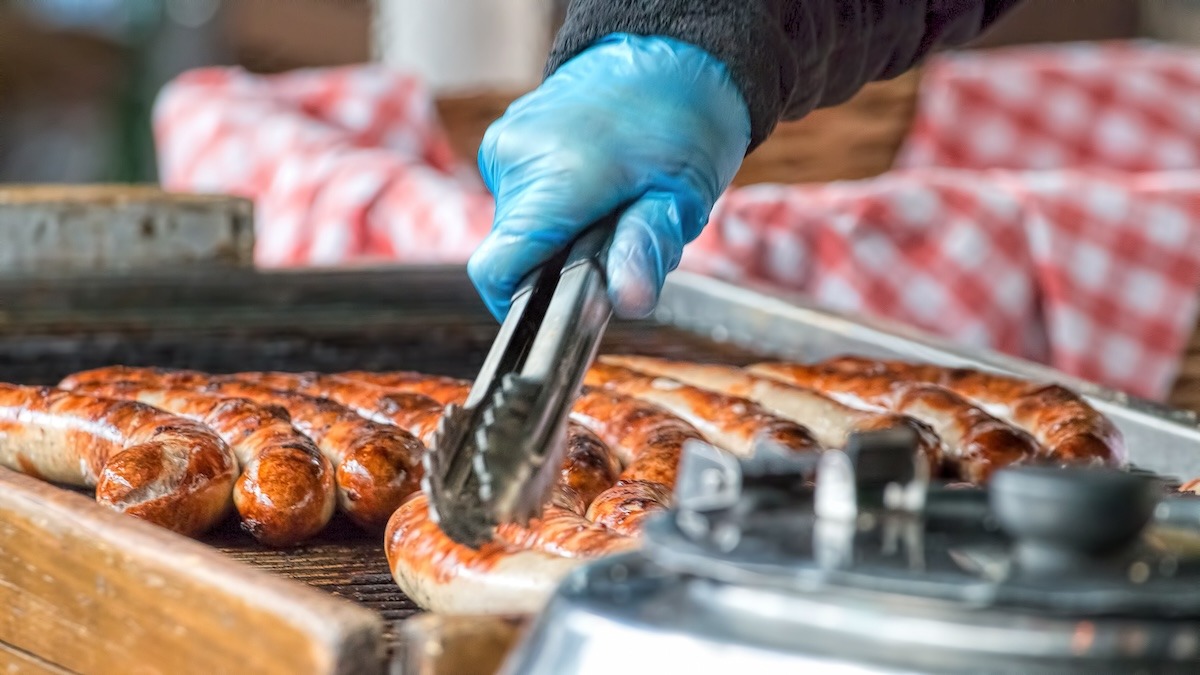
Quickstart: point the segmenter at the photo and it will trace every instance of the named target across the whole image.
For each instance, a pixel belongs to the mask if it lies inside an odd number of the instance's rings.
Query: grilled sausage
[[[585,515],[588,507],[597,496],[617,482],[621,469],[620,463],[615,453],[595,434],[583,425],[571,421],[567,428],[567,448],[561,467],[559,478],[552,487],[549,502],[558,507],[581,516]]]
[[[799,386],[812,388],[850,405],[874,406],[913,417],[931,426],[943,441],[948,460],[960,478],[975,483],[984,482],[998,469],[1015,463],[1036,459],[1042,452],[1036,441],[1025,432],[993,416],[955,393],[936,385],[903,381],[889,375],[824,369],[794,364],[759,364],[748,368],[748,372]]]
[[[164,382],[169,378],[172,385],[189,386],[206,384],[217,376],[190,370],[178,370],[148,367],[109,366],[77,372],[66,377],[58,384],[59,388],[70,390],[78,389],[85,385],[107,385],[118,382],[133,382],[151,384]]]
[[[334,375],[271,372],[267,373],[238,373],[235,378],[279,389],[295,390],[336,401],[371,419],[404,427],[428,443],[437,427],[444,406],[426,395]],[[562,468],[562,480],[555,485],[554,503],[582,516],[595,496],[615,482],[620,469],[619,461],[600,440],[579,425],[568,425],[567,451]],[[466,383],[452,384],[449,378],[434,376],[422,379],[413,374],[405,374],[401,382],[432,382],[439,392],[449,393],[448,400],[458,400],[458,394],[450,390],[462,388]]]
[[[236,460],[231,450],[213,431],[200,424],[141,403],[109,399],[48,388],[0,385],[0,464],[49,481],[95,488],[98,503],[186,535],[200,535],[228,514],[236,473]]]
[[[657,406],[640,400],[585,386],[573,407],[572,418],[598,435],[625,463],[619,482],[593,499],[587,513],[588,520],[633,537],[640,533],[642,521],[648,516],[669,506],[683,444],[690,439],[702,440],[700,433],[688,423]]]
[[[757,440],[767,440],[794,452],[810,452],[819,450],[819,445],[809,430],[795,422],[773,414],[752,401],[707,391],[671,380],[642,374],[626,368],[598,362],[589,370],[584,379],[585,385],[606,389],[657,405],[690,423],[714,444],[731,453],[743,457],[751,455]]]
[[[427,498],[421,493],[399,508],[389,523],[385,547],[394,578],[403,591],[421,606],[435,611],[481,613],[535,611],[566,573],[578,565],[580,560],[624,552],[636,546],[636,540],[590,522],[582,515],[593,498],[616,480],[619,465],[615,457],[597,437],[577,424],[568,424],[567,447],[560,476],[552,488],[544,514],[527,525],[505,524],[497,528],[495,541],[476,550],[454,543],[429,519]]]
[[[418,489],[422,473],[421,458],[424,448],[420,441],[402,429],[363,418],[350,409],[328,400],[239,381],[218,378],[195,371],[171,371],[120,367],[80,373],[64,380],[63,386],[109,381],[131,381],[192,389],[284,408],[289,414],[295,427],[311,438],[335,467],[340,505],[350,518],[366,529],[382,528],[395,508]]]
[[[422,472],[421,457],[425,448],[414,436],[397,427],[377,423],[362,417],[347,408],[329,400],[235,381],[219,381],[208,384],[203,390],[280,406],[288,411],[296,428],[311,438],[335,466],[341,507],[359,525],[370,530],[382,528],[396,507],[418,489]]]
[[[539,610],[562,579],[585,561],[583,557],[571,558],[548,554],[542,551],[517,549],[498,541],[487,544],[478,550],[457,544],[448,538],[429,517],[427,500],[423,493],[419,493],[398,508],[388,523],[385,542],[386,554],[393,577],[403,592],[423,608],[437,612],[462,614],[531,613]]]
[[[498,527],[497,538],[514,551],[529,550],[567,557],[593,557],[630,549],[635,542],[600,525],[589,522],[584,516],[593,499],[616,481],[621,467],[615,456],[599,439],[578,424],[568,424],[567,451],[562,464],[560,477],[552,487],[544,514],[526,527],[510,524]],[[362,396],[376,397],[413,396],[429,397],[443,404],[463,404],[469,392],[469,383],[451,378],[404,372],[384,373],[349,372],[327,377],[323,384],[331,390],[330,397],[336,396],[347,402]],[[368,402],[377,409],[386,407]],[[277,380],[277,384],[285,384],[287,380]],[[359,394],[347,391],[357,388]]]
[[[463,380],[442,376],[403,371],[385,372],[347,371],[335,374],[337,377],[353,381],[372,385],[392,391],[414,393],[430,397],[444,405],[454,404],[461,405],[465,403],[471,387],[471,383]]]
[[[514,549],[529,549],[567,557],[595,557],[629,549],[635,545],[634,541],[586,518],[588,505],[615,482],[620,468],[615,456],[596,436],[579,424],[569,423],[566,440],[567,446],[559,477],[552,486],[543,515],[525,527],[509,524],[497,528],[496,536]]]
[[[582,515],[554,506],[546,508],[541,518],[533,520],[527,528],[509,523],[497,528],[496,538],[513,550],[529,550],[569,558],[594,558],[631,550],[636,547],[637,541],[602,525],[591,522]]]
[[[226,398],[221,395],[128,382],[103,385],[80,385],[75,391],[117,399],[136,400],[204,424],[214,430],[229,445],[242,467],[234,487],[233,498],[244,528],[260,541],[271,546],[291,546],[302,542],[321,531],[331,518],[336,502],[333,467],[312,441],[294,428],[286,411],[278,407],[260,405],[245,399]]]
[[[405,371],[398,371],[378,373],[363,371],[347,371],[333,375],[336,379],[354,383],[358,385],[375,387],[392,395],[417,395],[427,397],[444,406],[451,405],[463,405],[467,400],[471,387],[471,383],[463,380],[437,375],[430,375]],[[431,446],[437,427],[437,421],[430,422],[427,416],[414,423],[414,431],[426,444]]]
[[[942,441],[927,425],[911,417],[856,408],[848,406],[814,390],[752,375],[736,367],[720,365],[695,363],[637,356],[606,356],[599,359],[605,363],[626,367],[652,376],[668,378],[685,384],[728,395],[746,398],[765,407],[772,412],[800,423],[811,430],[819,443],[827,448],[843,448],[852,432],[877,431],[906,426],[916,434],[921,454],[929,460],[931,470],[937,469],[942,461]]]
[[[895,361],[879,361],[854,357],[842,357],[819,364],[824,368],[837,370],[858,369],[905,379],[936,384],[977,402],[999,417],[1007,419],[1029,432],[1043,445],[1054,459],[1066,462],[1100,463],[1118,466],[1126,461],[1123,437],[1109,419],[1089,405],[1083,397],[1062,386],[1039,384],[1011,377],[962,368],[949,368],[926,364],[914,364]]]
[[[571,414],[572,419],[592,432],[613,451],[625,467],[617,478],[626,481],[642,481],[655,482],[673,488],[684,443],[690,440],[703,440],[703,436],[691,424],[661,407],[632,397],[585,385],[573,406]]]
[[[666,510],[672,502],[672,491],[664,484],[648,481],[627,481],[623,480],[601,494],[593,501],[586,514],[587,519],[595,524],[630,537],[640,537],[645,519]]]
[[[232,379],[249,382],[280,390],[293,391],[331,400],[353,410],[360,415],[377,422],[399,426],[416,436],[426,445],[430,443],[444,409],[444,405],[427,395],[406,391],[400,391],[342,377],[315,373],[249,372],[235,374]]]

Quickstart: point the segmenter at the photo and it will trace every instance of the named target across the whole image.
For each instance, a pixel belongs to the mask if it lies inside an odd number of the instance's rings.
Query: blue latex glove
[[[516,101],[486,132],[479,154],[480,172],[497,201],[493,230],[468,262],[468,273],[494,315],[503,319],[519,281],[601,218],[624,206],[606,264],[610,293],[618,317],[640,317],[652,312],[667,273],[678,265],[684,244],[698,237],[717,198],[731,182],[749,145],[751,130],[747,105],[723,64],[699,48],[672,39],[615,34],[602,39],[561,66],[539,88]]]

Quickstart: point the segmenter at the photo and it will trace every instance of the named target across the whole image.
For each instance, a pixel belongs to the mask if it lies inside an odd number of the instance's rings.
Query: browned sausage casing
[[[596,497],[616,483],[621,472],[621,466],[616,454],[596,435],[584,426],[573,422],[568,424],[567,448],[561,467],[559,478],[551,488],[550,503],[581,516],[585,515],[588,507]]]
[[[620,468],[615,456],[600,439],[580,425],[571,422],[568,426],[566,441],[567,447],[558,478],[551,487],[543,516],[524,527],[508,523],[497,528],[497,537],[515,549],[530,549],[568,557],[596,557],[632,547],[634,542],[603,525],[591,522],[586,516],[588,505],[615,482]]]
[[[421,458],[424,448],[418,439],[398,427],[376,423],[333,401],[239,381],[219,378],[195,371],[173,371],[121,367],[79,373],[63,381],[63,386],[109,381],[132,381],[191,389],[283,407],[289,414],[295,427],[311,438],[335,466],[340,505],[350,518],[366,529],[382,529],[396,507],[418,489],[422,473]]]
[[[61,389],[72,390],[77,389],[85,385],[108,385],[118,382],[163,383],[169,380],[173,382],[184,382],[189,385],[198,385],[212,380],[215,376],[197,371],[168,369],[147,367],[115,366],[108,366],[79,372],[66,376],[58,385]]]
[[[756,441],[766,440],[793,452],[819,452],[819,445],[809,430],[794,421],[772,414],[761,406],[747,399],[729,396],[686,385],[673,380],[646,375],[630,369],[598,362],[586,374],[584,384],[640,399],[658,406],[685,420],[698,430],[712,443],[733,454],[744,457],[752,455]]]
[[[98,503],[189,536],[205,532],[229,512],[237,465],[233,453],[215,433],[203,425],[138,402],[116,400],[42,387],[0,385],[0,464],[49,481],[95,488]]]
[[[1126,460],[1124,442],[1121,433],[1109,419],[1089,405],[1081,396],[1062,386],[1039,384],[1011,377],[962,368],[949,368],[926,364],[915,364],[896,361],[879,361],[857,357],[839,357],[818,365],[838,370],[853,369],[889,375],[893,377],[936,384],[977,402],[1033,434],[1055,459],[1066,462],[1102,463],[1121,466]]]
[[[105,385],[82,385],[76,390],[107,397],[139,401],[200,422],[213,429],[232,449],[241,466],[241,474],[234,486],[234,502],[245,529],[263,543],[273,546],[290,546],[303,542],[324,529],[336,506],[334,470],[330,462],[309,439],[293,427],[285,410],[216,394],[127,382]]]
[[[298,392],[331,400],[353,410],[362,416],[377,422],[396,425],[407,430],[428,446],[436,430],[445,405],[424,394],[387,388],[338,376],[315,373],[247,372],[234,375],[233,379],[264,385],[274,389]]]
[[[844,448],[852,433],[906,427],[915,433],[919,452],[927,459],[931,471],[936,474],[943,461],[942,442],[929,426],[909,416],[850,407],[817,391],[768,378],[752,375],[737,367],[712,364],[695,363],[638,356],[603,356],[601,362],[625,367],[650,375],[672,379],[690,385],[728,395],[750,399],[774,413],[793,420],[811,430],[820,444],[828,448]]]
[[[495,614],[530,613],[538,611],[564,576],[584,562],[585,558],[568,558],[541,551],[515,548],[499,541],[488,544],[477,550],[457,544],[448,538],[429,517],[427,500],[423,493],[418,493],[397,509],[388,524],[385,541],[385,550],[393,577],[403,592],[423,608],[438,612],[458,614]]]
[[[960,478],[976,483],[984,482],[998,469],[1011,464],[1036,459],[1041,453],[1041,449],[1033,438],[1022,430],[996,418],[957,394],[936,385],[898,379],[892,375],[870,372],[834,370],[796,364],[760,364],[747,368],[752,373],[815,389],[850,403],[874,406],[911,416],[930,425],[945,442],[946,458]]]
[[[461,405],[465,403],[472,384],[463,380],[442,376],[402,371],[377,373],[362,371],[347,371],[335,374],[338,377],[395,391],[415,393],[430,397],[445,405],[452,404]]]
[[[439,612],[480,614],[536,611],[563,577],[585,559],[626,551],[636,546],[636,541],[588,521],[580,514],[586,500],[603,485],[615,479],[618,462],[595,436],[575,424],[568,425],[566,458],[544,514],[526,527],[508,524],[497,528],[495,541],[476,550],[451,541],[429,517],[426,496],[420,493],[397,509],[388,525],[385,547],[393,577],[402,590],[422,607]]]
[[[586,516],[594,522],[630,536],[639,535],[644,518],[669,506],[683,444],[689,440],[702,440],[700,433],[688,423],[658,406],[633,398],[585,386],[573,407],[572,418],[598,435],[626,464],[618,482],[592,500]]]

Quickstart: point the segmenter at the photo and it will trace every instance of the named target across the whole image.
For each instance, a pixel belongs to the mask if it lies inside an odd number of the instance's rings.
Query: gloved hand
[[[500,319],[507,313],[512,295],[521,280],[603,216],[623,207],[608,257],[607,270],[610,293],[618,317],[642,317],[652,312],[667,273],[678,265],[684,244],[698,237],[717,198],[732,181],[751,139],[748,107],[723,64],[701,49],[672,39],[615,34],[601,40],[562,65],[539,88],[516,101],[486,132],[479,154],[480,172],[497,201],[493,230],[468,262],[468,273],[490,309]]]

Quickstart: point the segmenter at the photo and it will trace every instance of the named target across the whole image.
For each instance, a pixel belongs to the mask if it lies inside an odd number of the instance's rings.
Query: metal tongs
[[[571,404],[593,359],[612,313],[603,269],[613,223],[611,218],[592,227],[569,247],[526,278],[513,298],[511,308],[463,406],[448,406],[424,463],[425,475],[421,484],[428,497],[430,516],[453,541],[476,548],[492,540],[495,527],[506,522],[524,525],[540,515],[546,493],[558,473],[565,446],[565,425]]]

